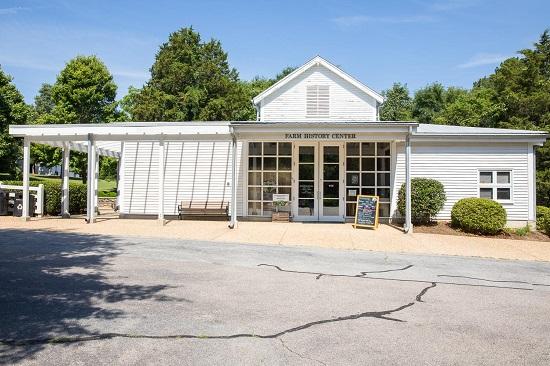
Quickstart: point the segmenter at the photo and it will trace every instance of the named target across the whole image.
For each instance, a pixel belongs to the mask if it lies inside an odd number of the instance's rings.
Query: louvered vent
[[[329,85],[310,85],[312,86],[307,86],[306,115],[309,118],[329,118]]]

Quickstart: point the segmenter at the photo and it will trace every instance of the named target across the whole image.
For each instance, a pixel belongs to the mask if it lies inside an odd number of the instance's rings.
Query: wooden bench
[[[224,202],[196,202],[192,201],[188,202],[182,201],[180,205],[178,205],[178,216],[181,221],[184,216],[207,217],[229,217],[228,204]]]

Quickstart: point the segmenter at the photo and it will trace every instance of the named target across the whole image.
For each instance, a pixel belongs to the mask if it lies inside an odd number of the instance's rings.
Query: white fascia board
[[[221,138],[230,136],[229,122],[211,123],[202,122],[196,123],[189,123],[166,122],[162,123],[122,123],[70,125],[71,124],[56,125],[20,125],[10,126],[9,131],[10,134],[17,137],[27,137],[34,141],[45,140],[70,141],[87,140],[89,134],[93,134],[95,140],[118,141],[142,139],[157,139],[160,137],[167,139],[175,138],[176,139],[194,139]]]
[[[312,67],[320,64],[335,74],[373,98],[380,103],[384,103],[384,97],[364,84],[320,56],[317,56],[312,59],[288,75],[271,86],[252,99],[254,105],[258,105],[260,101],[264,99]]]
[[[413,134],[410,141],[443,142],[450,142],[454,141],[467,142],[469,141],[476,142],[529,142],[539,146],[543,145],[550,135],[544,134],[471,134]]]
[[[331,132],[354,133],[363,133],[367,132],[371,133],[400,134],[407,134],[410,128],[415,129],[417,124],[415,123],[351,123],[330,123],[326,122],[314,123],[300,123],[288,122],[286,123],[263,123],[247,124],[245,123],[232,125],[236,133],[255,133],[260,135],[263,133],[286,132],[302,132],[321,133],[324,131]]]

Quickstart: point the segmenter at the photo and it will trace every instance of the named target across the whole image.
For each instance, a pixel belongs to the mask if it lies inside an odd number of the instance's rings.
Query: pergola
[[[126,141],[153,141],[159,144],[158,155],[159,173],[158,196],[164,197],[164,171],[165,141],[231,141],[231,197],[230,228],[235,228],[237,224],[237,138],[260,132],[301,131],[305,129],[325,128],[329,127],[338,132],[372,132],[405,140],[405,173],[406,199],[405,232],[412,232],[410,191],[411,193],[410,174],[411,136],[418,123],[371,122],[355,123],[320,123],[307,123],[221,122],[120,122],[107,124],[18,125],[9,126],[10,135],[23,138],[23,220],[29,220],[29,183],[30,147],[33,142],[61,148],[63,152],[62,207],[62,217],[69,217],[69,167],[70,151],[86,152],[88,157],[87,174],[87,223],[94,223],[96,219],[99,167],[99,156],[120,158]],[[164,225],[164,203],[161,198],[158,209],[158,221]]]

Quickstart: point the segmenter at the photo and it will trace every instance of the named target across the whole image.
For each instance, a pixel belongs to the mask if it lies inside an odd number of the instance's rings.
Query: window
[[[329,85],[311,85],[307,86],[306,107],[306,117],[319,118],[329,118]]]
[[[479,197],[482,198],[492,199],[498,201],[511,201],[512,193],[512,171],[479,171]]]
[[[351,142],[346,144],[346,216],[350,217],[355,215],[355,210],[357,195],[378,195],[380,198],[380,217],[386,218],[390,216],[391,186],[391,154],[389,142]]]
[[[273,208],[272,201],[274,193],[285,194],[291,195],[292,145],[290,142],[250,142],[248,148],[248,215],[255,216],[270,216]]]

